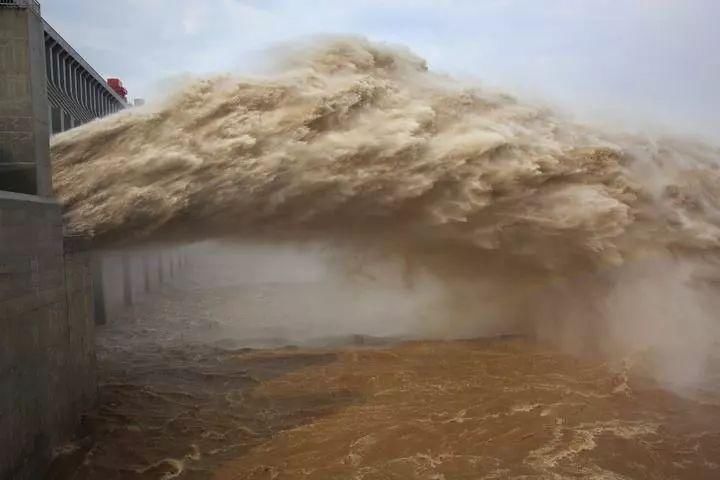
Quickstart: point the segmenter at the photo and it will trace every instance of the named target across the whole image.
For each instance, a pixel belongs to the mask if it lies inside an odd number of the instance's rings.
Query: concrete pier
[[[51,193],[51,186],[49,156],[49,116],[45,64],[43,23],[39,13],[30,8],[10,8],[0,4],[0,190],[11,191],[48,197]]]
[[[104,293],[104,289],[102,286],[104,274],[103,269],[103,261],[102,257],[93,253],[91,261],[92,280],[93,288],[93,297],[95,321],[96,325],[104,325],[107,321],[106,302]]]
[[[150,260],[148,256],[143,256],[142,261],[143,265],[144,287],[144,293],[149,294],[152,289],[150,264]]]
[[[185,269],[178,260],[185,254],[181,247],[152,248],[121,251],[98,251],[93,254],[94,289],[96,320],[98,325],[110,323],[126,310],[151,297],[154,293],[180,279]]]
[[[132,270],[131,257],[127,254],[123,254],[121,257],[122,283],[123,301],[125,306],[128,307],[133,305],[133,293]]]
[[[94,405],[96,391],[94,340],[94,328],[89,257],[81,243],[74,239],[63,241],[60,208],[52,201],[33,196],[0,192],[0,332],[0,469],[0,479],[25,480],[41,479],[50,461],[52,449],[72,438],[75,433],[81,414]]]

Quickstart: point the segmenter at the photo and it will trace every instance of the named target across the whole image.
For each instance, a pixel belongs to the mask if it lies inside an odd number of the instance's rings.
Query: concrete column
[[[58,89],[63,90],[63,84],[64,86],[63,77],[63,71],[62,50],[57,50],[56,53],[57,76],[57,84]]]
[[[75,97],[75,79],[74,81],[75,73],[75,68],[73,59],[69,55],[68,57],[68,94],[71,98]]]
[[[146,294],[151,292],[151,287],[150,264],[150,260],[147,255],[143,255],[143,259],[144,281],[144,289]]]
[[[59,73],[61,89],[63,92],[67,93],[66,74],[66,55],[62,50],[59,55],[59,66],[60,68]]]
[[[163,255],[161,251],[158,255],[158,279],[160,284],[164,284],[164,274],[163,259]]]
[[[50,42],[46,42],[45,46],[46,74],[48,83],[52,83],[52,73],[53,69],[52,62],[52,45]]]
[[[59,55],[59,64],[60,68],[59,73],[61,89],[67,94],[66,70],[66,55],[63,51]]]
[[[90,109],[93,113],[94,116],[97,116],[96,109],[96,101],[94,83],[92,78],[90,78],[89,85],[90,105]]]
[[[65,71],[66,91],[71,98],[73,94],[72,91],[72,59],[68,54],[65,58]]]
[[[172,253],[170,255],[169,265],[170,269],[169,270],[169,274],[170,278],[174,278],[175,274],[174,257]]]
[[[70,64],[70,71],[72,98],[77,101],[77,66],[74,60]]]
[[[132,269],[131,258],[129,254],[123,253],[121,256],[122,273],[123,283],[123,299],[125,306],[133,306],[132,276]]]
[[[76,99],[80,105],[81,104],[82,104],[81,100],[82,92],[81,93],[82,85],[82,80],[81,75],[82,69],[80,65],[76,63],[75,75],[76,87],[77,92],[76,93]]]
[[[0,7],[0,36],[2,40],[0,59],[0,143],[3,147],[0,157],[0,189],[43,196],[51,196],[49,152],[49,141],[47,79],[44,28],[42,20],[32,9]]]
[[[83,79],[84,85],[84,103],[85,107],[89,110],[91,110],[90,93],[90,82],[88,77],[87,74],[83,74],[84,81]]]
[[[81,73],[81,83],[80,81],[81,89],[81,102],[83,106],[87,107],[87,80],[86,76],[82,71]]]
[[[95,321],[96,325],[103,325],[107,323],[107,317],[103,278],[103,257],[99,254],[94,254],[91,261],[92,277],[92,283],[94,307]]]
[[[60,88],[60,52],[56,44],[53,48],[52,52],[53,72],[53,82],[56,87]]]

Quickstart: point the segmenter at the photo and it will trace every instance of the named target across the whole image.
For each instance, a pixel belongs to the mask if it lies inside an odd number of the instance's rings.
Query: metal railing
[[[41,6],[39,0],[0,0],[0,7],[23,8],[30,8],[34,12],[39,15],[41,14]]]

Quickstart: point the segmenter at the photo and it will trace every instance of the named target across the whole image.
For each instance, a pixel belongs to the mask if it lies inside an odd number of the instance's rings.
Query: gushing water
[[[253,77],[227,76],[195,81],[157,107],[120,113],[55,137],[52,147],[55,187],[71,229],[91,234],[102,244],[137,243],[161,239],[200,240],[209,238],[300,243],[320,241],[356,253],[361,269],[383,264],[402,272],[407,288],[418,292],[443,290],[434,334],[452,337],[506,331],[530,332],[574,351],[595,352],[618,359],[644,362],[653,374],[673,385],[693,385],[706,378],[708,363],[718,349],[717,253],[720,242],[720,150],[694,141],[621,135],[572,123],[546,109],[526,105],[509,96],[465,84],[430,72],[424,61],[406,50],[346,38],[307,43],[287,53],[274,71]]]

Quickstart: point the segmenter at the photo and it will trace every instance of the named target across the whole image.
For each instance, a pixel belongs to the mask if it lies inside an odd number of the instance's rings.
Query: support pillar
[[[47,93],[46,62],[43,23],[39,13],[30,8],[8,8],[8,2],[0,2],[0,36],[1,40],[0,55],[0,190],[48,197],[52,197],[49,154],[49,112]]]
[[[143,259],[144,282],[144,289],[146,294],[150,293],[151,289],[150,266],[150,262],[148,256],[144,254]]]
[[[163,260],[163,256],[162,253],[158,253],[158,279],[160,284],[163,284],[164,282]]]
[[[94,307],[95,321],[95,325],[105,325],[107,322],[107,316],[103,278],[103,259],[101,254],[96,253],[92,257],[91,261],[92,277],[92,287]]]
[[[121,259],[122,268],[123,288],[123,298],[125,306],[133,306],[132,276],[132,271],[131,258],[129,254],[122,254]]]

